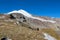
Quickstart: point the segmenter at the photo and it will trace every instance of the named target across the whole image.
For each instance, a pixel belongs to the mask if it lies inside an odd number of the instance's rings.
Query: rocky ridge
[[[8,39],[9,38],[12,40],[47,40],[45,39],[44,39],[45,35],[44,37],[44,33],[46,33],[50,35],[56,39],[56,40],[60,40],[60,19],[56,18],[47,17],[39,16],[33,16],[29,14],[30,13],[23,11],[25,10],[20,10],[18,11],[14,11],[10,12],[7,14],[1,14],[0,17],[0,39],[4,37],[5,35]],[[46,39],[48,40],[50,39]]]

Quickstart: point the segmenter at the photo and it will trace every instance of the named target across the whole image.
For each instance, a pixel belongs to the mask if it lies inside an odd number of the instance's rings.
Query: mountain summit
[[[11,12],[7,13],[9,14],[14,13],[19,13],[25,16],[29,17],[33,16],[24,10],[20,9],[21,10],[15,10]]]
[[[20,9],[22,10],[16,10],[8,13],[8,14],[15,13],[19,13],[27,17],[35,19],[42,21],[54,23],[57,21],[47,20],[45,20],[45,19],[32,16],[32,15],[24,10]]]
[[[5,14],[0,14],[0,39],[4,39],[2,38],[13,40],[60,40],[60,19],[59,18],[55,18],[43,16],[36,16],[32,15],[24,10],[20,9],[21,10],[15,10],[7,13],[7,15]]]

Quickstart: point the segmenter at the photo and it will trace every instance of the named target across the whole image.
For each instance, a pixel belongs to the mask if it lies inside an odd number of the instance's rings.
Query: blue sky
[[[34,15],[43,16],[58,17],[60,17],[60,0],[0,0],[0,13],[5,13],[10,11],[22,9],[25,10]]]

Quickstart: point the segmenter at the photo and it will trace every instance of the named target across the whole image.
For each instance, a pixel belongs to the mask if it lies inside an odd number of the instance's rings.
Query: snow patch
[[[57,23],[55,22],[57,21],[50,20],[46,20],[41,18],[35,17],[34,17],[29,13],[24,10],[20,9],[22,10],[15,10],[11,12],[7,13],[9,14],[14,13],[18,13],[22,14],[27,17],[39,20],[45,22]]]
[[[47,22],[56,23],[56,21],[48,20],[46,20],[41,18],[35,17],[31,17],[34,19],[35,19],[39,20],[43,22]]]
[[[58,40],[48,34],[46,33],[44,33],[45,38],[43,39],[52,40]]]

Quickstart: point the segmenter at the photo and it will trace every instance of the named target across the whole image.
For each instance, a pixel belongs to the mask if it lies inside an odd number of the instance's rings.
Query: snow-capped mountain
[[[8,13],[8,14],[15,13],[19,13],[27,17],[35,19],[42,21],[47,22],[55,23],[57,21],[49,20],[45,20],[45,19],[32,16],[32,15],[24,10],[20,9],[22,10],[16,10]]]
[[[8,16],[11,16],[9,17],[13,19],[13,16],[16,20],[21,22],[26,21],[24,24],[29,24],[30,27],[36,29],[37,28],[41,29],[42,28],[50,28],[58,30],[60,30],[60,26],[59,28],[60,25],[59,24],[60,20],[59,22],[56,18],[52,18],[51,16],[51,18],[47,17],[39,16],[41,17],[36,16],[32,16],[31,14],[24,10],[20,9],[21,10],[15,10],[7,13]],[[9,19],[9,18],[8,17],[8,19]],[[18,21],[18,23],[19,23],[19,22]],[[40,26],[41,26],[41,27],[40,28]],[[53,27],[52,28],[52,26],[53,26]]]
[[[2,14],[0,15],[0,26],[1,26],[0,28],[1,28],[1,33],[3,36],[5,35],[11,38],[11,39],[13,39],[13,40],[20,40],[21,39],[21,40],[46,40],[47,39],[47,40],[50,40],[50,39],[53,40],[53,39],[56,40],[60,38],[60,19],[57,18],[47,17],[46,16],[35,16],[30,13],[28,13],[27,11],[21,9],[20,10],[14,10],[14,11],[9,12],[5,14]],[[44,33],[47,33],[47,34],[44,34]],[[17,36],[15,37],[15,35]],[[32,36],[30,36],[31,34]],[[29,37],[29,39],[27,39]],[[31,37],[33,37],[32,39]],[[4,31],[4,30],[6,30]],[[1,39],[2,37],[0,39]],[[21,38],[21,37],[23,37]],[[42,37],[40,38],[40,37]],[[46,38],[44,39],[44,38]],[[49,38],[51,38],[49,39]],[[20,34],[21,34],[21,35]],[[48,35],[49,34],[49,35]],[[19,35],[20,35],[20,36]],[[29,36],[28,36],[29,35]],[[35,36],[34,35],[35,35]],[[37,36],[36,35],[37,35]],[[18,37],[18,38],[17,38]],[[19,38],[20,38],[20,39]],[[25,39],[26,38],[26,39]]]

